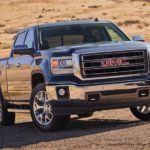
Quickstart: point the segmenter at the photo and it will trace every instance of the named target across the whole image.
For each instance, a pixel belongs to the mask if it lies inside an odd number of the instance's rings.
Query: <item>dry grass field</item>
[[[31,150],[36,149],[58,150],[85,150],[108,149],[106,150],[126,149],[134,150],[141,149],[150,150],[150,127],[149,123],[139,121],[131,115],[128,109],[123,110],[107,111],[96,113],[91,117],[87,119],[79,119],[81,120],[72,119],[65,131],[49,133],[44,133],[36,129],[31,122],[30,115],[17,115],[16,121],[16,125],[9,127],[0,127],[0,148],[9,149],[24,149]],[[16,32],[23,28],[40,23],[54,22],[64,20],[92,19],[96,18],[109,20],[120,26],[130,37],[133,35],[143,35],[148,43],[150,40],[150,0],[0,0],[0,58],[7,57],[11,48],[11,45]],[[38,10],[37,7],[37,1],[38,3]]]
[[[146,41],[150,41],[150,0],[90,0],[33,0],[0,0],[0,58],[7,56],[11,47],[12,41],[14,36],[17,31],[21,29],[35,24],[40,23],[54,22],[63,20],[92,19],[96,18],[110,20],[117,24],[130,36],[137,34],[145,36]],[[39,6],[37,10],[37,8],[37,1]]]

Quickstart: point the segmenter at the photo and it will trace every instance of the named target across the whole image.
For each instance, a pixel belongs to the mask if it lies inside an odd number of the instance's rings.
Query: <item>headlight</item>
[[[72,57],[55,57],[51,58],[51,70],[52,74],[69,74],[73,73],[73,68]]]

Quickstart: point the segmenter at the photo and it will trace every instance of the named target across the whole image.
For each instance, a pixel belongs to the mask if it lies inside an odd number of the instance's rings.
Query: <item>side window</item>
[[[22,45],[24,44],[24,41],[26,32],[23,32],[18,34],[15,42],[15,46]]]
[[[33,46],[34,39],[34,35],[33,30],[29,30],[26,37],[25,41],[25,45],[29,46],[28,47],[28,48],[32,48]]]
[[[111,39],[111,40],[115,42],[116,41],[123,41],[123,40],[117,32],[108,26],[105,26],[106,30],[109,35]]]

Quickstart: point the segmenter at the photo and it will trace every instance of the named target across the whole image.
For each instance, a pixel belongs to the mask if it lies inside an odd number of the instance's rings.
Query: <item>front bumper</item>
[[[48,98],[51,102],[55,110],[54,110],[56,114],[78,114],[86,112],[90,112],[98,110],[110,109],[117,108],[122,108],[135,106],[144,105],[149,105],[150,103],[150,86],[148,81],[148,83],[144,81],[139,81],[135,82],[129,82],[112,84],[94,85],[85,86],[65,85],[50,85],[46,86],[46,89],[48,94]],[[69,91],[69,96],[71,96],[67,99],[60,99],[58,98],[58,94],[56,90],[57,87],[68,87]],[[88,96],[92,94],[94,94],[99,95],[99,99],[95,99],[93,102]]]

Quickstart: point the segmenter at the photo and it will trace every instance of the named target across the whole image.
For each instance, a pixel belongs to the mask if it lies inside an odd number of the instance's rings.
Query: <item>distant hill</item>
[[[8,0],[6,1],[0,0],[0,40],[0,49],[6,50],[2,53],[1,51],[0,55],[7,55],[7,51],[9,50],[14,36],[17,31],[22,28],[30,26],[35,24],[40,23],[54,22],[63,20],[90,19],[98,18],[105,19],[112,21],[117,24],[130,35],[139,34],[145,37],[147,41],[150,41],[150,0],[100,0],[102,1],[96,0],[55,0],[57,1],[51,0]]]

